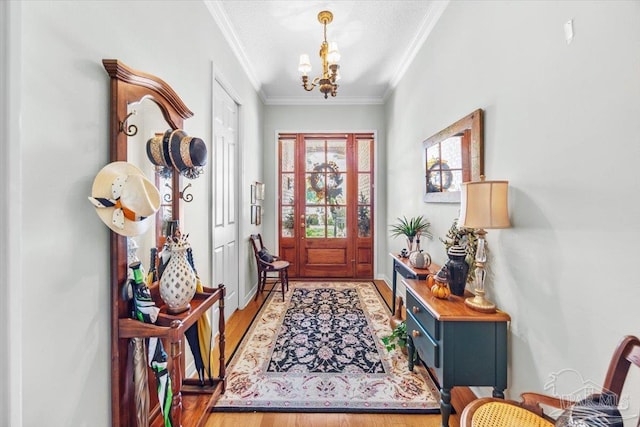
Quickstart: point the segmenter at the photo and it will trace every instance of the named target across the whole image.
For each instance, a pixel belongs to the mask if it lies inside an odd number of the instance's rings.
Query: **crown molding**
[[[224,9],[220,0],[203,0],[203,1],[240,64],[259,97],[265,105],[326,105],[327,100],[298,97],[268,97],[265,93],[252,65]],[[448,5],[451,0],[433,0],[414,38],[405,52],[394,76],[389,83],[382,97],[341,97],[331,100],[331,104],[350,105],[376,105],[384,103],[403,77]]]
[[[384,104],[384,99],[381,97],[358,97],[338,96],[334,98],[326,99],[318,93],[313,97],[302,96],[286,97],[267,97],[265,101],[265,105],[270,105],[289,106],[293,105],[308,106],[348,105],[379,105]]]
[[[206,6],[240,64],[249,80],[263,102],[266,102],[266,96],[264,92],[253,68],[245,52],[244,48],[236,34],[230,21],[219,0],[202,0]]]
[[[385,101],[398,84],[403,77],[419,51],[425,42],[451,0],[434,0],[431,4],[424,18],[416,35],[406,51],[394,76],[391,80],[387,89],[383,97]]]

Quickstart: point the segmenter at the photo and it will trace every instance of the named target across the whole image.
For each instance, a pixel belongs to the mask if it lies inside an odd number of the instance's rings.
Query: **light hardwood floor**
[[[211,413],[205,427],[415,427],[434,427],[442,425],[440,415],[389,414],[335,413],[271,413],[263,412],[237,413]],[[235,312],[226,323],[226,343],[225,356],[227,361],[242,338],[267,294],[266,292],[243,309]],[[449,423],[451,427],[459,427],[459,414],[466,403],[473,399],[473,395],[467,388],[453,388],[452,393],[452,402],[458,413],[451,415]],[[376,281],[376,285],[387,302],[391,301],[391,291],[383,281]]]

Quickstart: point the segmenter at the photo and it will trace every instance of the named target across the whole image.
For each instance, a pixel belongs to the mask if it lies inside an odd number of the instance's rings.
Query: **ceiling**
[[[381,104],[400,79],[446,7],[448,0],[342,1],[304,1],[204,0],[208,8],[266,105]],[[318,12],[329,9],[334,15],[333,22],[327,25],[327,41],[337,41],[341,53],[338,97],[325,99],[317,88],[307,93],[301,86],[300,74],[297,69],[300,54],[307,53],[311,57],[312,70],[309,76],[310,81],[320,73],[321,65],[318,53],[323,37],[323,26],[317,19]]]

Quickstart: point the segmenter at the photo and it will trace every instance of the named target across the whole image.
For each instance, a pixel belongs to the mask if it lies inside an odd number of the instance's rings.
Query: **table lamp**
[[[458,223],[461,227],[477,229],[478,241],[475,258],[475,283],[474,296],[466,299],[465,304],[476,311],[491,313],[495,311],[496,305],[485,299],[485,291],[484,284],[486,272],[485,267],[486,260],[485,241],[486,229],[508,228],[511,226],[508,213],[508,181],[486,181],[483,174],[480,181],[474,182],[467,182],[462,184],[460,217]]]

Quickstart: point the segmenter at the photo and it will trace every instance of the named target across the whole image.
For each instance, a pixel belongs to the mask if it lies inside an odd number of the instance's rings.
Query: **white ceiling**
[[[271,105],[348,104],[380,104],[400,79],[447,5],[449,0],[341,1],[306,1],[204,0],[264,102]],[[333,22],[327,25],[327,39],[338,43],[341,55],[339,87],[337,97],[325,100],[317,88],[307,93],[301,86],[300,73],[296,70],[300,54],[307,53],[311,57],[312,70],[309,76],[311,80],[320,73],[321,65],[318,53],[323,37],[323,26],[317,21],[317,13],[323,10],[330,10],[334,16]]]

